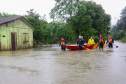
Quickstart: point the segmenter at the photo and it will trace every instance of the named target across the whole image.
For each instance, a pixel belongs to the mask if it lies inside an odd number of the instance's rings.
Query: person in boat
[[[61,37],[60,42],[61,50],[66,50],[66,41],[64,37]]]
[[[104,38],[103,38],[101,33],[99,33],[99,40],[98,45],[99,43],[99,49],[102,49],[103,50],[105,42]]]
[[[90,39],[88,41],[88,45],[95,45],[95,42],[93,38],[91,36]]]
[[[82,37],[84,36],[79,36],[79,39],[77,43],[78,43],[80,49],[83,49],[84,45],[86,42],[84,38]]]
[[[108,46],[109,48],[113,48],[113,45],[114,41],[111,35],[108,36],[108,42],[107,40]]]

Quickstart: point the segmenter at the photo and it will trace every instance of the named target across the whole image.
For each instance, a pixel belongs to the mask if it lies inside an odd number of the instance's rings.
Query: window
[[[29,34],[27,33],[23,33],[23,44],[25,44],[29,42]]]

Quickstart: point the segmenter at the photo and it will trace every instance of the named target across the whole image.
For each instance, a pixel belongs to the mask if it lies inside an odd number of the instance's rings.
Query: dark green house
[[[29,48],[33,47],[33,31],[31,27],[28,23],[26,19],[24,17],[20,16],[16,16],[18,15],[14,16],[2,17],[0,17],[0,50],[15,50],[20,49]]]

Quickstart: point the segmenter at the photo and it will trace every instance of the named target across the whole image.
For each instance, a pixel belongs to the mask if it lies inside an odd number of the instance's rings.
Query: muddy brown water
[[[61,51],[59,47],[60,46],[54,45],[51,47],[43,47],[31,49],[22,50],[14,51],[1,51],[0,54],[0,84],[125,84],[126,82],[126,44],[117,42],[115,43],[120,47],[116,48],[110,49],[107,48],[103,51],[99,51],[98,49],[87,51],[81,50],[83,51],[68,51],[70,50],[65,51]]]

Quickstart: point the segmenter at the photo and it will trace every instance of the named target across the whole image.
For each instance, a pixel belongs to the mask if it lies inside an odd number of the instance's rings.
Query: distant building
[[[33,47],[33,32],[32,28],[30,24],[29,25],[27,21],[24,17],[20,16],[10,16],[6,17],[0,17],[0,50],[15,50],[20,49],[29,48]]]

